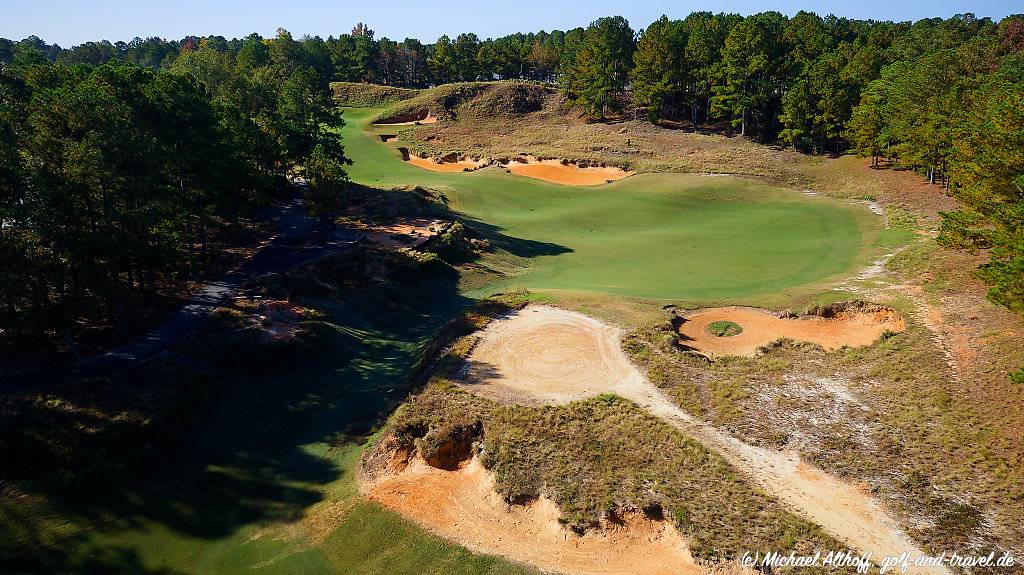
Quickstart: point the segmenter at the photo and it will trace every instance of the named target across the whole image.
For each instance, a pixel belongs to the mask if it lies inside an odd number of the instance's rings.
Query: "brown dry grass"
[[[896,510],[906,531],[931,550],[972,549],[979,552],[1001,547],[1019,550],[1024,539],[1019,520],[1020,506],[1010,503],[1020,497],[1024,483],[1019,450],[1000,438],[981,407],[970,402],[962,385],[953,382],[943,356],[924,327],[912,321],[907,331],[869,347],[828,352],[810,344],[784,343],[769,347],[758,358],[730,357],[712,362],[678,350],[665,336],[673,330],[667,321],[663,328],[638,332],[625,343],[626,350],[646,367],[649,377],[689,412],[732,431],[745,441],[766,447],[792,449],[829,472],[852,481],[864,481]]]
[[[910,318],[907,331],[870,348],[829,352],[807,345],[786,343],[757,358],[734,358],[713,363],[674,351],[671,330],[645,330],[626,347],[648,367],[650,376],[683,407],[758,444],[791,447],[829,471],[865,482],[903,513],[908,530],[935,550],[1004,547],[1024,551],[1024,409],[1024,386],[1011,384],[1006,375],[1024,365],[1024,319],[984,299],[985,287],[971,274],[984,255],[942,250],[933,243],[940,211],[957,208],[955,200],[911,171],[876,170],[865,159],[811,157],[730,137],[659,128],[641,121],[589,125],[549,95],[539,111],[508,119],[465,115],[404,133],[410,148],[433,156],[451,152],[498,158],[524,154],[622,166],[641,171],[734,173],[756,176],[830,196],[878,202],[891,222],[915,231],[919,239],[893,256],[877,279],[852,282],[859,296],[896,306]],[[585,295],[553,294],[577,308],[627,324],[636,322],[636,314],[651,316],[651,306],[632,301],[622,304]],[[824,300],[849,299],[850,292],[823,294]]]

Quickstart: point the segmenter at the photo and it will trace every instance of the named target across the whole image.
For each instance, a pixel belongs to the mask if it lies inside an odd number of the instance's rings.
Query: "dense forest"
[[[0,68],[0,341],[32,342],[44,333],[60,334],[72,355],[76,355],[75,335],[90,317],[130,323],[132,296],[195,279],[213,253],[212,237],[247,227],[256,211],[290,194],[289,177],[303,176],[309,181],[307,206],[321,213],[335,208],[345,179],[343,150],[336,129],[340,121],[325,81],[293,56],[299,47],[280,40],[249,61],[212,50],[184,50],[165,68],[151,68],[114,61],[99,65],[50,63],[47,53],[21,43],[15,47],[11,63]]]
[[[269,202],[287,174],[305,171],[313,185],[314,206],[325,212],[338,203],[345,178],[341,145],[328,127],[340,122],[328,99],[328,82],[349,80],[415,88],[448,82],[519,78],[554,83],[594,121],[634,114],[673,126],[721,130],[814,153],[857,153],[874,158],[874,164],[913,169],[964,201],[964,210],[946,215],[940,241],[949,247],[990,248],[990,262],[981,269],[993,300],[1024,312],[1024,16],[1010,16],[998,22],[968,14],[902,23],[853,20],[801,12],[790,18],[774,11],[747,16],[696,12],[679,21],[663,17],[638,33],[621,17],[602,18],[581,29],[521,34],[483,40],[470,32],[434,41],[378,39],[363,23],[334,38],[253,35],[229,40],[219,36],[91,42],[65,49],[32,36],[20,41],[0,40],[0,328],[7,333],[39,327],[71,335],[70,323],[87,309],[115,308],[122,293],[194,274],[212,221],[232,226]]]

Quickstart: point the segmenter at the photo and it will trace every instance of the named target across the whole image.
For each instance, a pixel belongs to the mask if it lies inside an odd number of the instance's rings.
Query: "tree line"
[[[372,82],[414,88],[455,81],[518,78],[557,83],[568,99],[597,120],[636,113],[658,122],[715,128],[813,153],[856,153],[875,157],[889,165],[917,169],[925,178],[943,185],[966,204],[964,210],[945,215],[942,243],[964,247],[990,248],[991,261],[980,273],[992,285],[991,298],[1019,310],[1024,309],[1024,230],[1021,180],[1021,47],[1024,46],[1024,16],[1010,16],[998,22],[965,14],[913,22],[862,21],[803,12],[788,17],[775,11],[746,16],[698,11],[680,20],[663,17],[637,33],[623,17],[600,18],[586,27],[481,39],[469,32],[427,43],[408,38],[400,42],[379,38],[362,23],[348,33],[328,38],[304,36],[296,39],[284,29],[271,39],[255,35],[227,40],[219,35],[172,40],[149,38],[124,43],[90,42],[66,50],[33,37],[16,42],[0,39],[0,61],[22,70],[48,61],[72,70],[77,65],[127,64],[193,77],[207,91],[216,113],[233,115],[217,126],[241,126],[250,132],[234,141],[258,142],[246,153],[264,175],[296,164],[299,149],[309,157],[330,161],[330,155],[309,156],[310,143],[320,137],[307,121],[303,131],[275,129],[252,112],[261,105],[287,114],[302,106],[285,92],[326,85],[330,81]],[[274,158],[279,153],[288,157],[287,162]]]
[[[59,53],[54,64],[39,48],[15,48],[9,63],[0,63],[0,341],[25,341],[41,334],[61,334],[72,352],[84,318],[130,322],[130,303],[138,295],[196,278],[213,255],[215,235],[247,228],[255,212],[291,193],[287,177],[303,174],[309,182],[307,205],[320,214],[337,208],[346,181],[345,158],[336,127],[341,123],[326,84],[315,71],[291,58],[298,45],[283,36],[269,46],[261,43],[252,58],[234,58],[207,45],[181,51],[167,68],[151,68],[114,59],[98,65],[65,62]]]

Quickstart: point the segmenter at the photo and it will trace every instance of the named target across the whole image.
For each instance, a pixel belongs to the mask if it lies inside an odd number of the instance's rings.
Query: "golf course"
[[[102,572],[117,564],[151,572],[247,572],[254,568],[293,573],[355,570],[361,573],[395,573],[432,566],[433,572],[501,573],[530,571],[492,557],[474,555],[425,533],[398,515],[360,497],[353,478],[364,440],[408,392],[407,376],[431,334],[476,299],[509,290],[528,289],[541,298],[556,301],[581,295],[610,303],[619,299],[711,305],[719,302],[749,304],[806,300],[866,262],[882,224],[864,203],[821,198],[743,178],[678,174],[639,174],[608,184],[580,187],[563,186],[512,175],[495,168],[446,175],[406,164],[393,146],[380,141],[372,109],[345,109],[343,134],[353,183],[377,188],[424,186],[441,191],[458,217],[486,232],[496,249],[465,274],[471,286],[461,290],[447,278],[404,289],[402,308],[381,314],[381,301],[369,295],[327,309],[349,336],[323,359],[280,376],[257,377],[241,393],[224,399],[225,415],[210,417],[219,424],[198,432],[191,461],[155,484],[126,492],[118,484],[94,492],[87,508],[50,501],[28,512],[35,517],[52,517],[18,536],[52,548],[31,558],[40,566]],[[307,529],[319,530],[313,545],[306,536]],[[9,524],[19,524],[19,515],[6,517]],[[382,554],[377,546],[386,539],[388,551]]]
[[[370,186],[422,185],[443,191],[454,211],[509,238],[498,243],[504,254],[491,264],[513,274],[475,290],[473,295],[515,288],[585,292],[694,304],[721,302],[763,302],[781,295],[803,295],[867,261],[870,246],[884,225],[864,202],[837,201],[783,189],[753,180],[722,175],[639,174],[610,183],[593,186],[564,186],[508,174],[496,166],[470,172],[438,173],[403,163],[394,143],[382,143],[377,134],[394,131],[393,126],[375,126],[370,122],[380,110],[345,109],[344,141],[354,164],[348,170],[353,181]],[[516,239],[528,240],[533,247],[518,245]]]
[[[1024,154],[1024,17],[965,14],[907,22],[794,13],[664,15],[635,30],[624,16],[605,16],[570,30],[548,30],[557,11],[571,21],[603,7],[554,5],[504,13],[484,4],[458,14],[484,34],[522,20],[542,31],[483,38],[470,31],[425,43],[406,35],[463,23],[436,7],[402,6],[403,14],[321,38],[312,24],[394,9],[359,2],[317,7],[302,34],[160,38],[154,22],[136,23],[132,42],[90,41],[66,48],[26,30],[22,41],[0,38],[0,574],[305,575],[1013,575],[1024,560],[1024,386]],[[214,5],[192,11],[217,19]]]

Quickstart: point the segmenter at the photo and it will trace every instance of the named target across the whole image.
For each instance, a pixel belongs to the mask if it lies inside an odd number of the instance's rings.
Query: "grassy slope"
[[[489,168],[471,173],[441,174],[401,163],[395,150],[362,131],[373,110],[347,109],[345,139],[348,154],[356,161],[349,171],[355,181],[372,185],[422,184],[444,190],[457,210],[508,237],[497,244],[507,249],[482,264],[514,277],[504,279],[488,276],[474,295],[514,287],[596,293],[693,304],[729,301],[785,305],[864,262],[864,243],[876,240],[878,220],[862,206],[806,196],[747,179],[670,174],[643,174],[598,187],[578,188],[553,185]]]

